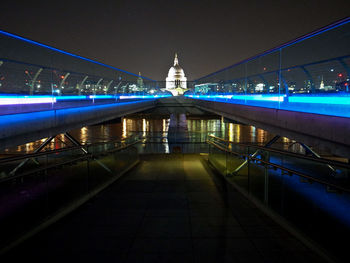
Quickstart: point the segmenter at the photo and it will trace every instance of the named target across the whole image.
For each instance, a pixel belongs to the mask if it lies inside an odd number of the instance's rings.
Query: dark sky
[[[178,52],[180,65],[184,68],[187,78],[192,80],[227,66],[350,15],[350,0],[344,0],[242,0],[238,1],[186,0],[169,0],[85,1],[31,1],[1,0],[0,29],[26,37],[86,57],[135,73],[141,71],[142,75],[158,80],[164,80],[173,61],[174,53]]]

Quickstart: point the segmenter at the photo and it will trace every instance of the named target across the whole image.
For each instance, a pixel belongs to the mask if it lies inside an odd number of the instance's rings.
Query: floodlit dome
[[[174,65],[174,66],[170,68],[168,73],[168,77],[172,76],[177,77],[185,77],[185,74],[183,69],[177,64]]]
[[[186,92],[186,86],[187,79],[185,76],[184,70],[180,67],[178,60],[177,54],[175,54],[174,65],[169,69],[168,76],[166,79],[166,90],[171,91],[174,96],[181,95],[182,95],[185,90]]]

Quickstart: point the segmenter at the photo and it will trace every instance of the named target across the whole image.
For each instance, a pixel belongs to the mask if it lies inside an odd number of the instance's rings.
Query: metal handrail
[[[133,137],[128,137],[122,140],[115,140],[107,142],[100,142],[78,146],[72,146],[58,149],[50,150],[45,151],[36,153],[29,153],[24,155],[14,156],[2,158],[0,160],[0,164],[16,161],[24,159],[40,157],[40,156],[47,155],[64,152],[81,149],[82,148],[86,148],[98,145],[109,144],[119,142],[121,143],[126,140],[131,138]]]
[[[85,160],[91,158],[95,155],[91,153],[87,153],[82,156],[78,157],[65,161],[48,165],[27,171],[21,173],[16,175],[6,177],[2,179],[0,179],[0,183],[14,179],[26,176],[35,173],[54,168],[60,166],[76,162],[81,160]],[[140,142],[140,140],[138,140],[126,145],[122,145],[119,147],[103,152],[106,153],[110,153],[125,149],[135,144]],[[70,149],[75,148],[79,149],[82,147],[77,146],[75,147],[70,147]],[[42,155],[46,153],[48,152],[44,152],[40,154]],[[55,153],[54,151],[50,151],[50,152]],[[67,150],[69,149],[65,148],[67,152]],[[29,158],[31,157],[25,157],[27,158],[25,159]]]
[[[208,137],[211,137],[215,139],[229,143],[240,146],[249,147],[254,147],[254,148],[262,150],[281,154],[298,158],[306,160],[314,161],[325,164],[337,166],[344,168],[350,169],[350,164],[345,163],[332,160],[330,160],[322,158],[317,158],[309,156],[306,156],[295,153],[290,152],[277,149],[273,148],[269,148],[261,146],[256,145],[252,145],[241,143],[234,142],[227,140],[221,138],[213,135],[208,135]]]
[[[258,161],[267,165],[269,165],[285,171],[291,174],[294,174],[307,179],[327,186],[332,187],[345,192],[350,193],[350,189],[330,183],[314,177],[307,175],[295,170],[273,163],[254,157],[253,157],[248,154],[244,154],[235,152],[231,150],[225,148],[213,142],[208,140],[207,143],[210,144],[219,149],[226,152],[231,153],[238,156],[244,157],[250,160],[253,160]]]

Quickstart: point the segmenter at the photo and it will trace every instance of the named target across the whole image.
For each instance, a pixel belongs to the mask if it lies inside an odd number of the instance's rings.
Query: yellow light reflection
[[[80,134],[80,139],[81,143],[86,143],[88,139],[88,129],[87,127],[83,127],[82,129],[81,127]]]
[[[229,141],[234,141],[234,127],[233,123],[229,123],[228,137]]]
[[[225,125],[224,118],[222,115],[221,120],[221,124],[220,122],[221,126],[220,124],[221,128],[220,126],[222,136],[226,135],[225,134]]]
[[[254,126],[250,126],[250,135],[251,137],[250,141],[252,142],[256,142],[256,128]]]
[[[264,130],[260,129],[257,129],[257,134],[256,138],[258,143],[263,143],[264,141],[264,137],[265,133],[264,135]]]
[[[166,132],[166,121],[164,118],[162,121],[162,129],[163,133]]]
[[[283,143],[289,143],[291,140],[290,139],[286,137],[282,137]]]
[[[142,119],[142,127],[143,135],[141,136],[146,137],[146,128],[147,124],[146,123],[146,119]]]
[[[125,138],[127,137],[127,121],[124,117],[123,119],[122,130],[122,137]]]
[[[239,143],[241,140],[241,126],[238,124],[233,125],[235,126],[235,135],[236,139],[235,142]]]

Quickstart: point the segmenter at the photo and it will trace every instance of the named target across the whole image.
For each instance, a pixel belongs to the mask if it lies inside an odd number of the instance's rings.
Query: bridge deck
[[[124,177],[76,211],[12,251],[8,255],[11,262],[18,262],[19,257],[38,262],[56,262],[79,260],[79,262],[283,262],[323,262],[323,261],[263,214],[237,193],[230,197],[224,195],[216,176],[208,168],[201,155],[184,155],[180,154],[160,155],[141,155],[141,163]]]

